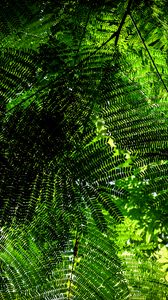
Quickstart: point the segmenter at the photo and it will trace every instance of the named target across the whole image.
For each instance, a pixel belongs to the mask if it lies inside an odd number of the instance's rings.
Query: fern
[[[3,34],[13,39],[11,26],[15,27],[16,32],[22,28],[29,32],[29,42],[37,33],[37,43],[28,50],[24,45],[26,37],[22,44],[19,38],[12,48],[8,48],[7,40],[3,40],[1,56],[1,72],[3,76],[1,84],[2,106],[1,133],[0,137],[1,149],[0,169],[2,178],[0,193],[2,199],[1,222],[6,235],[1,256],[4,281],[1,294],[3,299],[86,299],[127,299],[128,291],[114,247],[107,235],[110,225],[107,216],[111,215],[116,222],[122,222],[124,217],[124,208],[118,203],[128,203],[135,192],[134,205],[138,194],[149,201],[144,203],[140,202],[140,206],[155,206],[157,216],[161,219],[165,213],[162,204],[166,207],[165,201],[167,194],[167,153],[168,143],[167,120],[167,108],[163,102],[156,100],[155,79],[159,75],[159,96],[165,98],[167,74],[164,65],[166,58],[165,53],[155,51],[156,44],[160,43],[165,24],[156,33],[152,21],[158,26],[158,16],[164,13],[160,7],[156,14],[156,3],[145,8],[144,1],[139,2],[129,1],[125,3],[104,1],[62,1],[55,4],[55,0],[40,4],[40,14],[45,20],[41,23],[37,16],[39,8],[24,1],[16,17],[16,10],[11,12],[13,4],[8,0],[4,9],[0,14]],[[21,223],[27,224],[23,228],[23,233],[17,243],[10,230],[22,228]],[[153,12],[145,29],[140,18],[142,8],[146,17],[149,12]],[[132,175],[138,182],[140,192],[130,187]],[[43,36],[40,44],[41,30],[34,30],[37,25],[46,27],[47,32]],[[21,21],[22,9],[28,6],[26,22]],[[154,199],[152,193],[157,191],[158,195]],[[151,35],[149,40],[146,36],[151,29]],[[30,15],[36,23],[28,21]],[[152,80],[146,78],[150,71]],[[6,20],[2,19],[5,13]],[[149,180],[149,185],[144,183]]]
[[[1,294],[2,299],[50,299],[54,298],[63,299],[106,299],[117,298],[127,299],[128,295],[128,291],[126,285],[121,269],[120,262],[116,255],[114,246],[107,237],[100,233],[92,222],[90,222],[87,232],[84,236],[78,235],[72,235],[66,245],[65,249],[60,253],[55,249],[54,244],[48,245],[45,242],[45,250],[48,255],[44,254],[44,249],[37,245],[34,238],[30,234],[26,241],[22,233],[19,240],[17,234],[18,233],[7,235],[0,255],[1,259],[3,280]],[[49,245],[52,250],[52,256],[49,252]]]
[[[7,102],[20,93],[20,94],[25,90],[30,88],[35,81],[36,80],[35,75],[35,69],[34,65],[35,61],[33,52],[29,51],[7,49],[1,51],[0,60],[1,80],[1,92],[2,104],[0,105],[3,105],[5,110],[5,102]]]

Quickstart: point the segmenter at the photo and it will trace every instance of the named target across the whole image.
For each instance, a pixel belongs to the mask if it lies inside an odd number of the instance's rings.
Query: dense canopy
[[[94,0],[63,0],[33,1],[3,0],[0,5],[0,146],[1,250],[0,254],[1,266],[0,298],[4,300],[26,300],[37,299],[41,300],[68,299],[82,300],[167,299],[168,295],[168,155],[168,107],[167,103],[168,81],[168,31],[167,2],[163,0],[130,0],[126,1]]]

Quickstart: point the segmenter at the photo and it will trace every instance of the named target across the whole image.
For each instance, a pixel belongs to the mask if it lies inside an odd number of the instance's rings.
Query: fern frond
[[[1,99],[3,106],[7,102],[11,101],[13,96],[13,98],[24,90],[29,89],[36,80],[35,75],[36,68],[35,65],[35,60],[34,53],[31,51],[27,51],[10,49],[6,49],[1,51],[0,58],[0,62],[1,84],[1,92],[0,90],[2,101]]]
[[[115,256],[115,252],[114,247],[110,242],[107,237],[101,234],[97,231],[95,231],[95,227],[91,222],[88,228],[88,235],[82,237],[78,242],[78,251],[73,254],[72,258],[73,268],[70,268],[70,275],[69,279],[71,282],[70,288],[68,292],[69,299],[75,295],[75,299],[111,299],[112,296],[114,300],[120,298],[127,299],[128,295],[128,291],[122,274],[120,269],[119,262]],[[116,277],[120,277],[119,281]]]
[[[112,296],[115,299],[127,299],[129,293],[122,271],[122,265],[116,255],[114,245],[107,236],[99,232],[91,220],[86,234],[71,234],[63,250],[59,249],[55,243],[54,239],[48,239],[48,235],[44,235],[44,246],[42,247],[38,237],[34,238],[28,226],[26,236],[23,231],[19,234],[17,227],[14,232],[7,232],[3,228],[3,233],[4,239],[0,256],[1,262],[3,281],[2,281],[0,294],[2,299],[53,299],[53,297],[59,299],[111,299]],[[41,232],[39,227],[39,233]]]

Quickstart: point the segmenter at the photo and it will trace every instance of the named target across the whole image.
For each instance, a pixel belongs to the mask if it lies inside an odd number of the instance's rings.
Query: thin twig
[[[80,61],[77,65],[74,66],[77,67],[84,63],[85,62],[91,57],[96,54],[99,50],[112,40],[114,38],[116,38],[115,43],[115,47],[117,44],[120,32],[127,16],[128,15],[129,15],[130,10],[133,0],[129,0],[128,3],[127,8],[120,24],[118,29],[104,42],[94,51],[84,59]]]
[[[73,72],[73,71],[84,63],[94,55],[103,47],[107,44],[114,38],[116,38],[115,43],[116,46],[119,38],[120,32],[127,16],[129,14],[130,16],[130,10],[133,0],[129,0],[128,3],[127,8],[120,24],[119,27],[116,32],[114,32],[111,36],[89,55],[84,59],[82,60],[78,63],[71,69],[69,69],[69,74]],[[24,99],[19,103],[7,111],[8,112],[12,111],[16,106],[18,106],[26,101],[35,95],[39,92],[41,91],[52,84],[52,82],[50,82],[47,84],[25,99]],[[67,69],[65,70],[64,70],[60,77],[64,76],[65,73],[67,73]],[[89,11],[88,18],[88,22],[89,20],[90,12]],[[87,22],[86,23],[87,25]]]
[[[129,15],[131,6],[133,2],[133,0],[129,0],[128,3],[126,10],[120,24],[118,29],[116,33],[115,47],[116,46],[117,46],[118,41],[120,33],[125,22],[127,16]]]
[[[168,89],[162,77],[161,78],[161,74],[160,74],[158,69],[153,59],[147,46],[144,39],[141,34],[140,30],[139,30],[135,21],[130,11],[129,14],[129,15],[132,21],[132,22],[134,25],[141,40],[149,56],[156,71],[156,72],[162,83],[167,92],[168,92]]]
[[[79,62],[75,67],[77,67],[84,63],[85,62],[91,57],[94,55],[103,47],[108,43],[110,42],[108,41],[111,41],[115,36],[116,38],[116,32],[115,32],[108,38],[110,39],[108,39],[104,42],[94,51],[84,59]]]
[[[69,73],[69,76],[75,69],[76,68],[77,68],[84,63],[92,56],[95,54],[104,46],[111,40],[116,36],[116,32],[114,32],[110,37],[109,39],[104,42],[94,51],[84,59],[82,60],[72,68],[67,72],[67,69],[65,69],[59,78],[63,77],[65,74]],[[19,106],[25,102],[29,99],[34,96],[39,92],[52,85],[55,81],[55,79],[52,81],[51,81],[36,91],[36,92],[24,99],[20,102],[14,106],[10,109],[5,112],[1,112],[4,113],[9,112],[15,109],[15,107]]]

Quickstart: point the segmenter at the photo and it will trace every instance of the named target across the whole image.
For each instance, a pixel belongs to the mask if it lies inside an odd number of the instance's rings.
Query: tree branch
[[[128,3],[126,10],[119,26],[118,30],[116,32],[115,46],[117,46],[118,41],[120,33],[125,22],[127,16],[129,15],[131,6],[133,2],[133,0],[129,0]]]
[[[150,53],[149,49],[148,49],[144,39],[141,34],[140,30],[139,30],[135,21],[130,11],[129,14],[129,15],[132,21],[132,23],[133,23],[140,38],[149,56],[149,58],[150,58],[155,69],[157,74],[161,81],[163,85],[167,92],[168,92],[168,89],[162,77],[161,78],[161,74],[160,74],[158,69]]]
[[[117,46],[118,41],[120,33],[125,21],[126,17],[129,15],[131,6],[133,2],[133,0],[129,0],[128,3],[126,10],[120,24],[118,29],[108,38],[110,39],[108,39],[100,45],[97,49],[84,59],[80,62],[79,63],[77,66],[79,66],[79,65],[84,63],[86,61],[92,56],[95,54],[110,41],[114,38],[116,38],[115,42],[115,46]]]

